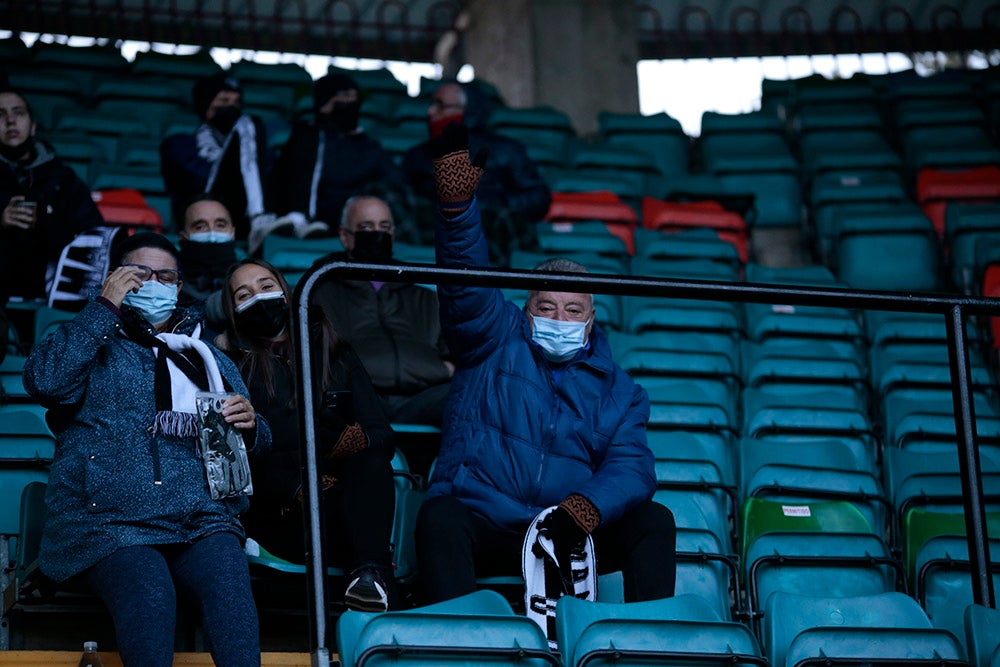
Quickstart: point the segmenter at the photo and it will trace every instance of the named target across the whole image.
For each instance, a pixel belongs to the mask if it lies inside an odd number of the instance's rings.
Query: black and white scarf
[[[195,399],[196,393],[200,391],[223,392],[226,388],[215,358],[205,343],[195,337],[181,334],[161,333],[154,337],[159,343],[154,343],[152,347],[156,359],[154,387],[156,404],[156,413],[154,421],[154,433],[182,437],[195,437],[199,435]]]
[[[583,600],[595,601],[597,597],[597,566],[592,535],[587,535],[581,550],[570,552],[573,591],[565,590],[560,572],[560,567],[551,538],[539,531],[539,524],[558,506],[552,506],[539,513],[527,528],[522,551],[522,573],[525,583],[525,606],[526,616],[535,622],[546,634],[550,648],[557,650],[556,623],[556,606],[559,598],[564,595],[572,595]]]
[[[247,201],[246,215],[251,218],[264,212],[264,202],[258,165],[256,129],[250,116],[242,115],[228,134],[224,135],[211,125],[204,123],[197,129],[195,137],[199,156],[213,164],[204,190],[210,193],[216,179],[221,159],[235,136],[239,142],[240,158],[240,169]]]

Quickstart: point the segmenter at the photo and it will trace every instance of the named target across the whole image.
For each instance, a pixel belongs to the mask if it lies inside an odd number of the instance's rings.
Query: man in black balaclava
[[[278,219],[271,213],[264,186],[269,166],[266,132],[261,119],[242,113],[242,90],[238,81],[224,72],[197,80],[192,89],[193,110],[203,121],[193,135],[177,134],[166,137],[160,145],[162,172],[166,188],[171,197],[174,219],[178,226],[182,225],[185,206],[195,196],[208,192],[218,198],[232,213],[238,239],[246,239],[251,253],[256,252],[266,235],[279,227],[292,225],[292,221]]]
[[[36,128],[28,102],[19,91],[0,88],[0,206],[2,210],[0,221],[0,307],[12,296],[28,299],[44,299],[47,295],[47,280],[53,273],[63,248],[80,232],[104,224],[103,218],[91,198],[89,188],[72,169],[59,159],[50,145],[35,136]]]
[[[298,219],[296,233],[301,236],[328,234],[331,227],[339,221],[344,203],[353,195],[391,192],[402,187],[403,179],[401,172],[378,141],[367,134],[358,125],[362,96],[355,81],[345,73],[331,73],[316,81],[313,93],[313,118],[298,121],[277,161],[273,174],[271,191],[277,212]]]
[[[399,423],[418,423],[440,426],[453,366],[449,361],[441,330],[436,291],[408,283],[326,279],[317,284],[314,303],[321,307],[340,336],[349,342],[364,364],[379,395],[383,400],[390,420]],[[373,263],[393,263],[392,250],[395,226],[392,214],[386,202],[376,197],[362,195],[349,198],[344,206],[340,226],[340,237],[346,252],[332,254],[319,260],[323,263],[339,260]]]

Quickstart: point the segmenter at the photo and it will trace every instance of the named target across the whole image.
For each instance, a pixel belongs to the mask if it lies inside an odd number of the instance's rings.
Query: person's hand
[[[101,289],[100,296],[108,300],[117,307],[121,307],[125,296],[130,292],[137,292],[142,285],[142,280],[137,276],[137,271],[134,267],[122,266],[115,269],[106,279]]]
[[[449,377],[453,377],[456,369],[456,367],[454,363],[450,361],[444,360],[443,362],[448,372]]]
[[[19,203],[25,201],[25,196],[13,196],[4,209],[0,226],[24,229],[33,229],[34,214],[29,208],[20,206]]]
[[[575,589],[572,573],[572,553],[579,553],[583,551],[587,534],[576,522],[567,510],[560,506],[553,511],[543,520],[538,524],[539,534],[547,537],[552,541],[554,553],[558,563],[560,576],[565,592],[572,595]]]
[[[223,404],[222,414],[226,422],[233,425],[238,429],[242,431],[252,431],[256,426],[256,420],[255,411],[249,399],[241,395],[227,397]]]
[[[441,135],[429,141],[429,146],[434,168],[436,188],[440,207],[443,214],[448,217],[454,217],[466,210],[471,203],[486,163],[487,152],[483,149],[471,162],[469,153],[468,130],[464,124],[452,123],[447,125]]]

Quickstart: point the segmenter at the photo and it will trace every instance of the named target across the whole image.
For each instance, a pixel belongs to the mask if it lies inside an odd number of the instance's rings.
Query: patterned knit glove
[[[345,427],[337,441],[327,454],[326,459],[340,459],[349,457],[367,448],[369,444],[367,436],[359,423],[353,423]]]
[[[462,123],[452,123],[447,125],[441,135],[429,141],[429,146],[434,168],[436,187],[441,211],[446,217],[453,218],[465,211],[471,203],[486,162],[487,150],[480,151],[474,160],[470,160],[468,144],[468,129]]]

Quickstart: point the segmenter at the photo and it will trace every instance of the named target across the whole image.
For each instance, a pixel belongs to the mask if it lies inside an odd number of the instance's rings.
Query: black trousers
[[[524,531],[501,531],[453,496],[438,496],[423,503],[418,515],[415,538],[418,566],[424,593],[424,602],[428,604],[453,598],[476,591],[476,576],[520,574]],[[663,505],[647,500],[628,512],[616,522],[599,527],[593,534],[599,574],[623,571],[625,602],[631,602],[671,597],[674,593],[675,577],[676,529],[672,513]]]
[[[391,465],[381,453],[369,448],[338,462],[328,472],[338,480],[332,487],[324,491],[321,496],[325,517],[325,552],[328,564],[351,570],[362,565],[375,564],[391,571],[390,543],[395,507],[395,492]],[[252,509],[246,520],[247,533],[275,555],[296,562],[304,561],[304,528],[301,505],[296,503],[292,511],[278,514],[275,508]]]

